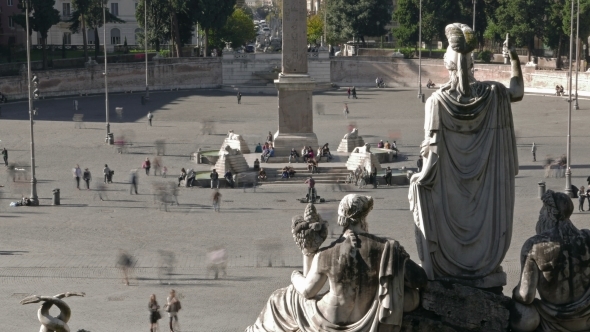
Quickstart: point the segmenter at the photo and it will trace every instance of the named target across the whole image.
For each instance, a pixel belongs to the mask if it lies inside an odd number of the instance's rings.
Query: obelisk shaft
[[[282,50],[282,74],[306,74],[308,70],[307,59],[307,45],[306,4],[305,0],[285,0],[283,4],[283,27]]]

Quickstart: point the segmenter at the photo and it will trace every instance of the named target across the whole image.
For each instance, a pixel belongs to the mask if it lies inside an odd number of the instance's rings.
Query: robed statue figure
[[[515,192],[514,179],[519,170],[511,107],[511,102],[521,101],[525,92],[519,58],[514,50],[509,51],[512,73],[509,89],[499,82],[480,82],[475,80],[473,73],[473,62],[470,54],[476,46],[475,34],[467,25],[456,23],[447,26],[445,31],[449,44],[444,60],[445,67],[449,70],[450,80],[428,98],[425,107],[425,135],[420,152],[424,159],[422,171],[411,178],[409,199],[416,226],[416,237],[419,255],[429,279],[445,279],[456,280],[475,287],[484,288],[500,287],[506,284],[506,276],[500,265],[509,247],[511,241]],[[508,34],[504,49],[510,50]]]

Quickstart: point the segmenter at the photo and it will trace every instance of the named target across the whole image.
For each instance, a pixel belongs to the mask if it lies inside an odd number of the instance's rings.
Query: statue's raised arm
[[[521,101],[524,95],[524,84],[520,61],[517,54],[515,50],[510,43],[510,36],[507,32],[506,38],[503,44],[503,52],[507,53],[510,59],[512,72],[509,89],[510,98],[511,102],[516,102]]]

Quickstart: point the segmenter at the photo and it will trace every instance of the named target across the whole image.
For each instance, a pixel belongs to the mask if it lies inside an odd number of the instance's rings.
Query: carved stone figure
[[[514,303],[511,314],[511,326],[514,331],[590,331],[590,267],[590,229],[578,230],[569,219],[574,209],[571,199],[565,193],[558,193],[548,190],[542,197],[543,204],[536,227],[536,235],[527,240],[521,249],[521,275],[519,283],[515,288],[512,295]],[[537,291],[540,299],[535,298]]]
[[[41,324],[40,332],[69,332],[70,330],[67,324],[71,316],[71,311],[69,306],[61,299],[66,297],[75,296],[85,296],[85,293],[81,292],[67,292],[52,296],[42,296],[32,295],[20,301],[21,305],[43,302],[38,311],[38,318]],[[61,310],[60,314],[56,317],[50,316],[49,311],[54,304],[57,307]]]
[[[427,101],[425,107],[425,135],[420,152],[424,159],[422,171],[412,176],[409,194],[410,208],[417,228],[416,237],[418,251],[429,279],[450,279],[475,287],[484,288],[499,287],[506,284],[506,276],[500,265],[509,247],[511,239],[515,193],[514,179],[519,170],[511,107],[510,103],[520,101],[524,94],[523,78],[517,54],[513,49],[510,53],[512,73],[509,88],[497,82],[476,82],[470,69],[473,65],[470,53],[477,44],[472,30],[464,24],[455,23],[447,26],[445,32],[450,44],[443,60],[450,74],[450,81],[439,88]]]
[[[234,149],[228,145],[226,147],[225,145],[224,152],[225,150],[224,154],[231,155],[236,155],[240,154],[240,150],[236,149]]]
[[[227,135],[220,149],[219,154],[220,156],[226,153],[225,148],[228,146],[235,150],[239,150],[242,154],[246,154],[250,153],[249,147],[241,135],[237,134],[232,130],[229,130]]]
[[[275,291],[270,297],[254,325],[247,327],[246,332],[261,331],[400,331],[403,313],[414,310],[419,304],[419,294],[417,288],[425,284],[426,276],[422,268],[410,260],[409,256],[398,242],[377,237],[368,232],[367,216],[373,207],[373,198],[351,194],[343,197],[338,209],[338,224],[344,228],[344,232],[339,239],[313,253],[323,235],[324,227],[314,208],[308,206],[302,222],[298,217],[294,221],[296,242],[303,248],[305,267],[309,262],[309,270],[305,275],[298,270],[292,273],[290,286]],[[330,286],[328,293],[318,294],[327,281]],[[312,239],[304,243],[301,239]],[[305,221],[309,224],[300,227]]]
[[[227,137],[230,140],[242,140],[241,136],[237,134],[235,134],[233,130],[229,130]]]
[[[351,132],[344,135],[343,139],[354,139],[358,138],[358,130],[357,128],[353,128]]]
[[[364,146],[355,148],[353,151],[353,153],[371,153],[370,148],[370,144],[368,143],[367,142]]]

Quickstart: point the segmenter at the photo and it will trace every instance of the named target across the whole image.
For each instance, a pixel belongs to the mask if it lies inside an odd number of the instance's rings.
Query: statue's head
[[[461,84],[466,85],[470,82],[476,81],[470,69],[473,67],[473,60],[469,54],[476,48],[477,42],[473,31],[468,25],[457,23],[446,25],[445,34],[449,43],[447,50],[444,56],[444,63],[451,76],[451,87],[453,90],[458,89],[463,94],[469,94],[466,86],[458,86]]]
[[[362,196],[354,194],[349,194],[344,197],[339,204],[338,213],[338,224],[343,227],[346,228],[357,225],[366,232],[368,232],[368,225],[366,221],[366,218],[373,207],[373,198],[369,196]]]
[[[555,227],[560,221],[568,220],[573,212],[574,206],[570,197],[563,193],[557,193],[549,189],[542,197],[543,206],[540,211],[539,219],[536,226],[536,230],[537,234],[540,234]]]

